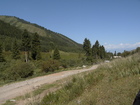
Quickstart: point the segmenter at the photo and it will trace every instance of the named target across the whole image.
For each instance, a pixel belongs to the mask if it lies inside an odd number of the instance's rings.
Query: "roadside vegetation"
[[[130,56],[126,58],[118,59],[106,64],[102,64],[96,71],[91,72],[87,74],[81,75],[77,77],[77,76],[72,79],[72,81],[68,82],[63,88],[44,97],[41,103],[41,105],[66,105],[132,105],[132,104],[137,93],[139,89],[140,85],[139,76],[140,78],[140,53],[137,53],[137,54]]]
[[[73,68],[81,67],[82,69],[82,65],[85,64],[81,59],[83,57],[84,59],[84,54],[80,54],[81,58],[79,58],[79,54],[78,53],[62,52],[60,50],[61,59],[59,60],[55,60],[51,57],[50,56],[51,54],[49,53],[41,52],[42,59],[40,60],[29,60],[29,62],[24,62],[24,54],[22,51],[20,57],[22,58],[20,59],[16,59],[18,60],[12,59],[12,52],[5,52],[3,53],[3,57],[5,61],[1,62],[0,63],[0,85],[7,84],[5,83],[10,83],[15,81],[19,81],[38,76],[45,75],[52,73],[57,72],[64,70],[69,70]],[[53,55],[53,50],[52,53]],[[70,59],[73,58],[75,59]]]

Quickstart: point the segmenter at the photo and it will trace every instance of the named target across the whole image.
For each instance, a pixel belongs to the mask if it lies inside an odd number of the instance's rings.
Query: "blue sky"
[[[136,47],[140,47],[140,0],[1,0],[0,7],[0,15],[6,15],[19,17],[32,23],[35,23],[53,31],[60,33],[72,39],[77,42],[82,44],[85,38],[88,38],[91,42],[93,45],[97,39],[99,41],[101,45],[104,45],[107,51],[119,51],[135,49]]]

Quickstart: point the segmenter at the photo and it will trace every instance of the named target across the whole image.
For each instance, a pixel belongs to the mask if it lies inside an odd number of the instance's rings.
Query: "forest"
[[[58,46],[61,51],[70,52],[81,52],[82,48],[82,45],[61,34],[59,33],[54,32],[38,25],[36,24],[31,23],[19,18],[11,16],[0,16],[0,26],[1,28],[0,37],[2,37],[4,41],[5,40],[5,46],[6,50],[11,50],[11,43],[6,43],[7,42],[16,38],[17,38],[19,45],[21,45],[21,38],[22,34],[25,29],[27,30],[30,37],[32,37],[34,33],[38,33],[40,39],[41,45],[41,51],[45,52],[49,52],[50,49],[54,49],[54,46]]]

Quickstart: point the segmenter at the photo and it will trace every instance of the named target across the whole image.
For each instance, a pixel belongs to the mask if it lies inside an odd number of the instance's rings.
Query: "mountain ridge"
[[[82,50],[82,45],[74,41],[66,36],[59,33],[54,32],[45,28],[34,23],[31,23],[29,22],[14,16],[0,16],[0,20],[1,20],[11,25],[12,26],[19,28],[17,29],[23,30],[25,29],[31,33],[33,33],[37,32],[40,36],[42,40],[42,44],[44,47],[44,44],[48,44],[47,46],[51,47],[48,45],[52,43],[55,44],[53,45],[59,46],[60,50],[73,52],[75,49],[75,51]],[[47,41],[49,42],[46,42]],[[71,49],[68,49],[69,48]]]

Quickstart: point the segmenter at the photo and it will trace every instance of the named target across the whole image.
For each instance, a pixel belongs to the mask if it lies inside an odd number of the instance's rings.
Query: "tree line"
[[[138,47],[134,50],[128,51],[124,50],[122,53],[120,52],[117,53],[115,50],[114,55],[114,56],[118,56],[125,57],[132,55],[136,53],[139,53],[140,51],[140,47]]]
[[[84,42],[83,43],[83,48],[85,52],[86,57],[86,61],[91,62],[96,62],[98,58],[99,59],[105,59],[107,56],[107,51],[106,53],[105,49],[103,45],[100,45],[99,41],[97,40],[93,46],[91,46],[91,43],[89,39],[85,38]]]
[[[31,59],[36,60],[40,60],[41,58],[41,45],[39,37],[40,36],[36,33],[33,34],[33,38],[32,39],[28,32],[29,31],[25,30],[24,31],[22,35],[22,44],[20,45],[18,45],[16,37],[14,42],[13,45],[12,54],[12,58],[18,60],[16,59],[20,59],[20,51],[23,51],[24,53],[25,58],[25,62],[28,62],[30,58],[30,52],[31,54]],[[56,60],[60,59],[60,54],[58,49],[56,48],[55,48],[53,56],[53,59],[57,59]],[[4,62],[5,61],[2,51],[3,53],[2,45],[0,45],[0,62]]]

